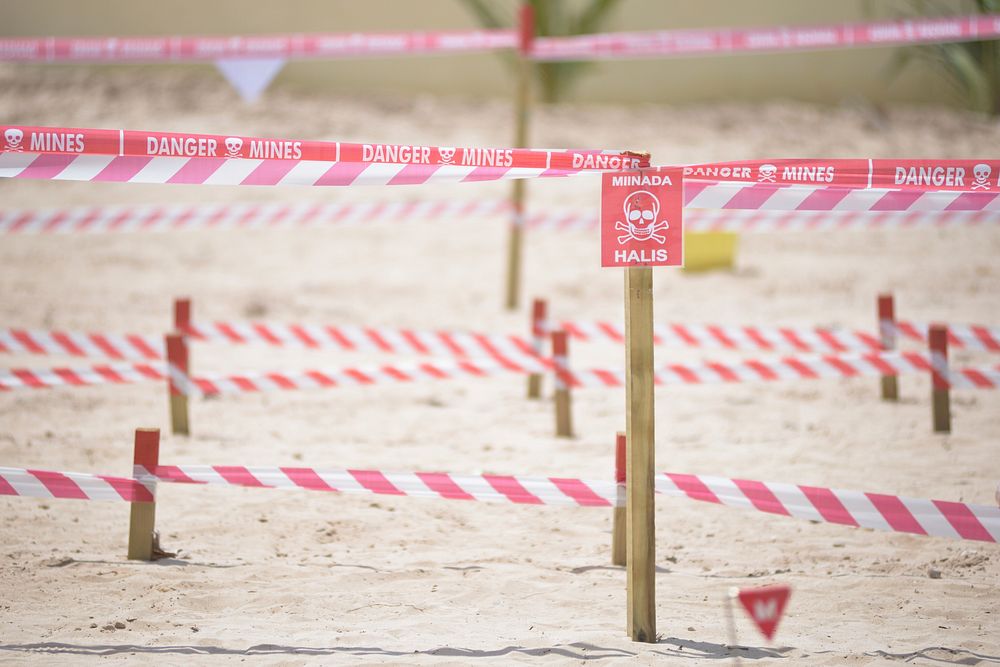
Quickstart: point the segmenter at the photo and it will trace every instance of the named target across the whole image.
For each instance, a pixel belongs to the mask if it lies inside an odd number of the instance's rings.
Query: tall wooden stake
[[[539,356],[544,355],[544,343],[547,336],[548,327],[547,320],[547,302],[543,299],[534,299],[531,318],[531,340],[534,352]],[[533,373],[528,376],[527,395],[529,399],[537,399],[541,397],[542,373]]]
[[[612,565],[623,566],[627,564],[626,521],[626,507],[627,503],[626,494],[626,453],[627,441],[626,434],[619,431],[616,435],[615,452],[615,475],[617,503],[613,515],[612,546]]]
[[[654,422],[652,269],[648,267],[629,267],[625,269],[626,381],[627,454],[626,475],[627,501],[627,631],[633,641],[656,642],[655,601],[655,535],[653,483],[654,459]]]
[[[568,351],[568,339],[565,331],[557,331],[552,333],[552,342],[554,373],[554,399],[556,422],[556,437],[573,437],[570,386],[572,381],[569,376]]]
[[[155,520],[155,502],[132,502],[131,506],[128,551],[127,558],[133,560],[143,560],[148,561],[153,560]],[[153,472],[158,465],[159,443],[159,429],[137,429],[135,433],[133,466],[142,466],[148,471]]]
[[[932,402],[933,428],[935,433],[950,433],[951,428],[950,407],[950,391],[948,353],[948,330],[945,325],[937,324],[931,324],[929,331],[929,348],[932,371]]]
[[[890,351],[896,348],[897,331],[894,310],[893,294],[880,294],[878,298],[878,321],[881,350]],[[898,401],[898,377],[894,375],[882,375],[881,380],[881,396],[884,401]]]
[[[172,433],[178,435],[190,435],[188,393],[190,374],[188,347],[186,337],[179,333],[166,335],[166,348],[169,396]]]
[[[521,6],[519,18],[520,23],[518,57],[518,78],[515,102],[515,148],[527,148],[530,108],[532,103],[531,90],[531,80],[533,68],[531,57],[535,29],[533,7],[524,1]],[[525,192],[525,183],[522,178],[513,181],[512,199],[514,216],[511,224],[508,246],[505,306],[509,310],[517,309],[520,298],[520,278],[522,259],[522,239],[524,230]]]

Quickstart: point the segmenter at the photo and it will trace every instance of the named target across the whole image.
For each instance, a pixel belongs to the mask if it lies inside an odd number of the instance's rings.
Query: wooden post
[[[570,386],[573,380],[569,373],[568,354],[568,339],[565,331],[554,331],[552,335],[553,363],[554,367],[554,399],[556,422],[556,437],[572,437],[572,423]]]
[[[527,2],[522,2],[519,17],[518,77],[515,101],[515,148],[526,148],[528,141],[528,126],[532,101],[531,90],[531,79],[533,71],[531,56],[535,31],[533,7]],[[520,299],[520,281],[522,249],[525,215],[525,180],[517,179],[513,181],[512,199],[513,213],[508,246],[505,305],[508,310],[516,309]]]
[[[178,435],[189,435],[189,404],[188,397],[190,373],[188,347],[186,337],[179,333],[166,335],[166,349],[169,395],[172,433]]]
[[[931,324],[929,331],[929,346],[932,371],[932,404],[933,428],[935,433],[950,433],[951,428],[950,407],[950,391],[948,353],[948,330],[946,326],[941,324]]]
[[[625,269],[626,381],[627,454],[626,473],[627,505],[627,632],[633,641],[656,642],[655,597],[655,536],[653,475],[654,471],[654,410],[652,269],[648,267],[629,267]]]
[[[627,502],[626,491],[626,434],[619,431],[616,435],[615,462],[615,475],[617,503],[613,515],[612,546],[612,565],[625,566],[627,562],[626,521],[626,506]]]
[[[879,294],[878,299],[878,322],[881,350],[890,351],[896,348],[897,331],[894,310],[894,300],[892,294]],[[898,375],[882,375],[881,380],[881,398],[886,401],[898,401]]]
[[[173,331],[180,333],[186,336],[189,335],[191,328],[191,299],[187,297],[174,299],[174,324]]]
[[[143,560],[148,561],[153,560],[155,520],[155,502],[132,502],[131,506],[128,551],[127,558],[131,560]],[[151,473],[158,467],[159,442],[159,429],[140,429],[135,430],[133,466],[141,466]]]
[[[535,299],[533,302],[531,320],[531,344],[536,355],[543,356],[544,343],[547,336],[548,327],[547,318],[547,302],[543,299]],[[536,399],[541,398],[542,373],[533,373],[528,376],[528,383],[527,394],[529,399]]]

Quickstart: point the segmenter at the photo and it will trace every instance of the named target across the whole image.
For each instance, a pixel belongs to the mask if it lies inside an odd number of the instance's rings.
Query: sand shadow
[[[582,661],[615,658],[634,658],[637,653],[622,649],[606,648],[584,643],[532,648],[511,646],[490,650],[449,647],[409,651],[395,651],[374,647],[345,646],[341,647],[302,647],[273,644],[259,644],[243,649],[198,645],[146,646],[130,644],[74,644],[59,642],[40,642],[40,643],[0,645],[0,651],[12,651],[45,654],[104,656],[123,654],[154,655],[222,655],[245,656],[268,655],[365,656],[406,657],[416,655],[465,658],[493,658],[514,655],[521,655],[533,657],[558,656]]]
[[[678,648],[664,651],[655,650],[651,653],[673,658],[706,659],[728,659],[734,657],[738,657],[743,660],[773,659],[786,658],[788,653],[796,649],[789,647],[781,647],[771,648],[739,645],[735,646],[671,637],[658,639],[657,645],[673,645]]]

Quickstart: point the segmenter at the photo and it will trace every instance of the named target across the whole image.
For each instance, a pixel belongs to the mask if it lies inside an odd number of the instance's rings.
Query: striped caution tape
[[[288,203],[151,205],[129,206],[86,206],[52,209],[13,209],[0,211],[0,234],[91,234],[219,229],[282,229],[378,223],[404,223],[419,220],[453,219],[458,220],[500,217],[511,213],[512,209],[508,201],[486,199],[465,201],[384,201],[349,203],[292,204]],[[719,210],[689,208],[685,212],[684,229],[695,232],[722,231],[738,232],[813,231],[876,229],[900,229],[955,226],[990,226],[1000,223],[1000,210],[960,211],[777,211],[730,209]],[[529,228],[560,230],[592,230],[599,226],[596,213],[576,210],[546,210],[529,213],[525,223]]]
[[[49,498],[92,500],[123,500],[131,502],[154,502],[153,484],[140,482],[135,479],[111,476],[69,472],[58,472],[41,470],[5,467],[0,467],[0,495]]]
[[[152,498],[150,490],[159,482],[309,490],[539,505],[586,507],[613,507],[619,503],[616,482],[559,477],[538,477],[502,475],[459,475],[448,473],[395,473],[372,470],[190,465],[156,467],[153,471],[137,465],[134,479],[14,468],[0,468],[0,495],[103,500],[112,499],[149,502]],[[1000,508],[947,501],[915,499],[883,494],[698,475],[663,473],[653,477],[657,493],[809,520],[895,532],[991,542],[1000,542]]]
[[[879,336],[867,332],[827,328],[713,325],[696,325],[677,323],[656,323],[653,332],[655,345],[742,350],[749,349],[767,351],[826,352],[836,353],[860,350],[881,350]],[[980,325],[948,325],[949,345],[958,349],[992,352],[1000,352],[1000,328]],[[621,343],[625,341],[623,325],[606,321],[565,321],[557,325],[575,339],[584,342],[606,340]],[[888,324],[899,337],[926,345],[928,341],[929,324],[900,321],[894,325]]]
[[[555,372],[561,382],[570,387],[624,387],[624,371],[620,369],[578,369],[554,368],[545,360],[526,356],[516,361],[481,357],[465,359],[429,359],[419,362],[377,365],[353,366],[331,370],[312,369],[299,371],[249,372],[233,374],[204,374],[190,378],[174,366],[169,369],[178,393],[203,394],[221,394],[325,388],[489,376],[499,374],[518,374]],[[842,355],[806,355],[764,360],[746,360],[725,363],[667,364],[655,369],[654,382],[660,385],[765,382],[843,378],[929,373],[931,369],[927,354],[908,352],[874,352]],[[0,369],[0,391],[30,388],[119,384],[167,380],[168,368],[161,362],[146,364],[121,362],[82,368],[24,369]],[[1000,365],[988,367],[949,369],[944,380],[947,385],[962,389],[992,389],[1000,387]]]
[[[1000,13],[962,16],[927,17],[859,23],[742,28],[689,29],[576,35],[563,37],[540,37],[533,42],[532,58],[539,61],[578,61],[681,57],[770,52],[790,52],[848,48],[883,47],[911,44],[936,44],[995,39],[1000,36]]]
[[[255,322],[213,322],[208,324],[194,323],[184,332],[196,341],[209,343],[252,344],[310,349],[334,349],[463,358],[492,357],[504,363],[527,364],[543,359],[530,341],[515,335],[500,335],[470,332],[422,331],[389,327],[371,327]],[[654,345],[742,350],[838,353],[857,351],[877,351],[881,349],[879,338],[868,332],[825,328],[707,325],[660,323],[654,325]],[[42,355],[65,355],[90,358],[159,360],[163,358],[163,341],[155,336],[136,334],[112,334],[16,329],[0,329],[0,353],[24,353]],[[949,325],[949,345],[957,349],[1000,352],[1000,328],[977,325]],[[558,326],[576,340],[586,342],[605,340],[621,344],[625,341],[623,325],[606,321],[562,321]],[[893,331],[902,338],[927,345],[929,324],[902,321],[895,324]]]
[[[157,62],[201,62],[221,60],[274,59],[288,60],[381,57],[392,55],[409,55],[485,52],[513,48],[517,45],[517,36],[514,30],[469,30],[465,31],[426,31],[362,33],[309,33],[214,36],[26,37],[11,37],[0,39],[0,60],[24,62],[144,63]]]

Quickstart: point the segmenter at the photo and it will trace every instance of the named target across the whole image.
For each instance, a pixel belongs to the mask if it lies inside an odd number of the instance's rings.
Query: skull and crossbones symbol
[[[646,190],[640,190],[632,193],[627,196],[623,204],[623,210],[627,222],[617,221],[615,225],[616,230],[626,232],[618,237],[618,243],[623,245],[627,240],[642,241],[653,240],[661,244],[665,243],[666,237],[658,232],[670,228],[667,220],[656,221],[660,208],[660,203],[656,196]]]
[[[22,143],[24,135],[22,130],[15,128],[10,128],[4,131],[4,136],[6,143],[5,151],[19,152],[23,151]]]
[[[241,157],[241,152],[243,145],[243,139],[236,137],[229,137],[225,139],[226,152],[226,157],[232,158]]]
[[[971,190],[986,190],[990,189],[990,185],[988,181],[992,171],[990,165],[982,163],[974,165],[973,174],[975,179]]]
[[[439,147],[440,161],[443,164],[452,164],[455,156],[456,150],[455,148],[447,147]]]
[[[775,165],[767,163],[760,166],[759,173],[758,182],[765,182],[776,183],[776,176],[777,168]]]

